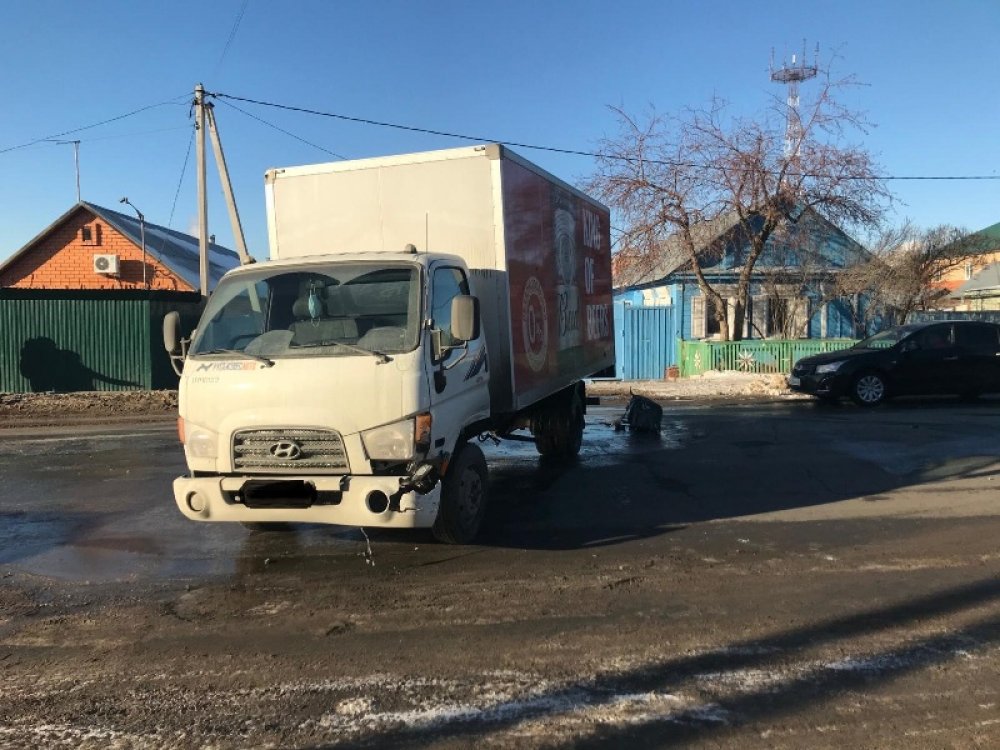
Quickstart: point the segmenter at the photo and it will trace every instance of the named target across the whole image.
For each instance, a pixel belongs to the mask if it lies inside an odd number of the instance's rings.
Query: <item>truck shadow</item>
[[[816,410],[809,402],[772,408],[702,409],[665,417],[660,436],[618,432],[600,422],[588,423],[588,436],[579,460],[570,466],[541,461],[524,449],[491,453],[490,512],[479,542],[489,546],[556,550],[598,546],[657,536],[694,523],[812,507],[853,499],[877,500],[897,489],[945,479],[982,476],[996,460],[986,433],[995,428],[993,419],[957,432],[954,424],[941,426],[939,410],[908,407],[840,414],[838,410]],[[789,418],[789,408],[801,413],[801,419]],[[878,434],[878,441],[865,442],[868,435]],[[995,409],[986,409],[983,416],[995,416]]]

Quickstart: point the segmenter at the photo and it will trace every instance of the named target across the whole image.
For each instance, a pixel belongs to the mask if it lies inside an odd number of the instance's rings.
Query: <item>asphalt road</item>
[[[926,401],[866,410],[798,402],[775,404],[668,403],[659,437],[616,433],[609,425],[621,406],[592,409],[581,460],[570,468],[541,463],[528,443],[486,447],[492,473],[489,524],[477,546],[447,548],[421,533],[388,534],[329,527],[295,527],[288,533],[250,533],[236,525],[188,523],[174,508],[169,482],[184,469],[172,425],[0,430],[0,747],[579,747],[1000,748],[1000,460],[1000,404]]]

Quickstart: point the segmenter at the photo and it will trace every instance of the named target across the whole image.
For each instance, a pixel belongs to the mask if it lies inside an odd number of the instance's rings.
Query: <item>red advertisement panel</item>
[[[613,363],[612,289],[609,214],[603,207],[587,200],[510,159],[502,161],[505,236],[510,294],[515,391],[519,394],[533,393],[588,376]]]

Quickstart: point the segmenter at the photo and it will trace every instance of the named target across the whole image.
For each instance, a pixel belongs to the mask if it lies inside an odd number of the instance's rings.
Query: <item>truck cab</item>
[[[478,529],[484,505],[485,465],[481,451],[465,442],[490,416],[486,342],[480,331],[477,299],[470,295],[469,273],[463,260],[451,255],[410,252],[342,254],[251,265],[232,271],[220,282],[186,348],[179,393],[179,427],[190,474],[174,481],[175,500],[182,513],[196,521],[239,521],[252,526],[289,522],[314,522],[391,528],[432,527],[444,541],[469,541]],[[167,333],[167,347],[178,353],[176,334]],[[449,506],[441,509],[443,489]]]

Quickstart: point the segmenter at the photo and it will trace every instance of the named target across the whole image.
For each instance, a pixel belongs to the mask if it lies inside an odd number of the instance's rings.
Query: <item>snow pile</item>
[[[758,374],[728,371],[709,371],[702,375],[674,380],[610,381],[594,381],[587,384],[587,394],[593,396],[619,396],[626,397],[632,394],[642,395],[655,400],[725,398],[786,398],[795,395],[788,389],[784,374]]]

